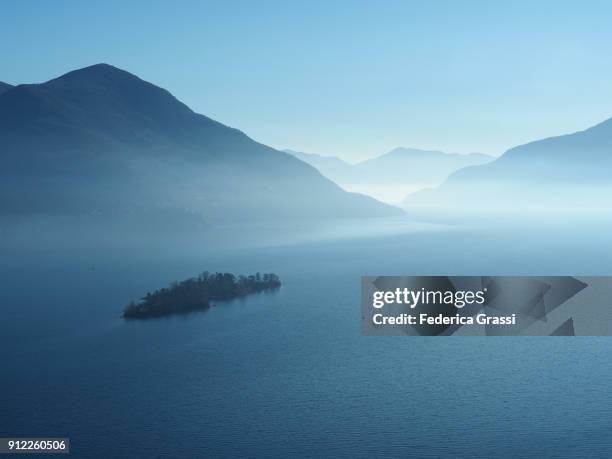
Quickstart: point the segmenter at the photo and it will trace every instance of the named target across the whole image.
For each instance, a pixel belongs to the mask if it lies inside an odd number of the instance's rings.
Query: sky
[[[612,116],[612,2],[598,1],[387,1],[204,1],[107,1],[102,2],[3,0],[0,9],[0,80],[13,84],[43,82],[74,69],[101,62],[109,63],[165,88],[196,111],[247,133],[254,139],[270,146],[341,157],[352,162],[375,156],[399,146],[467,153],[480,152],[499,155],[509,148],[535,139],[582,130]]]

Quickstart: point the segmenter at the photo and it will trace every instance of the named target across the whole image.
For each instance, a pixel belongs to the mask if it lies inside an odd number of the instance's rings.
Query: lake
[[[612,338],[370,337],[361,336],[360,281],[361,275],[612,275],[612,245],[604,228],[577,229],[573,224],[535,228],[478,229],[391,222],[378,233],[362,227],[357,232],[323,231],[317,237],[286,238],[288,231],[236,229],[222,237],[125,247],[101,247],[4,253],[0,262],[1,333],[0,426],[2,436],[40,436],[71,437],[71,452],[78,457],[328,457],[439,457],[544,456],[567,457],[612,457],[612,399],[608,396],[612,372]],[[278,292],[255,295],[185,316],[126,322],[120,317],[123,306],[146,292],[206,270],[240,273],[271,272],[279,274],[284,284]]]

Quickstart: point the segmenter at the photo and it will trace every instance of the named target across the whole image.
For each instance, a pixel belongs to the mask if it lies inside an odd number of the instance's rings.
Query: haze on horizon
[[[251,137],[270,146],[339,157],[352,162],[377,156],[399,146],[465,153],[474,151],[497,155],[512,147],[536,139],[582,130],[612,116],[612,87],[607,80],[612,71],[612,31],[608,25],[612,5],[597,1],[574,3],[520,1],[505,4],[476,1],[458,3],[449,1],[417,2],[388,1],[383,4],[350,1],[297,3],[275,2],[182,2],[180,8],[161,2],[143,2],[92,4],[61,1],[50,3],[9,3],[3,6],[0,48],[4,60],[0,80],[13,84],[44,81],[97,62],[107,62],[127,70],[172,92],[196,111],[247,133]]]

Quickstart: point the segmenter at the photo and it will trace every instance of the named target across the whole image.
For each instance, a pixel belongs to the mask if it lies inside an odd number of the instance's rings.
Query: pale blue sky
[[[73,69],[100,62],[114,64],[167,89],[197,111],[242,130],[255,139],[275,147],[338,155],[352,161],[373,156],[399,146],[439,149],[462,152],[479,151],[497,154],[512,146],[538,138],[582,129],[612,116],[612,2],[502,1],[286,1],[152,2],[120,1],[88,2],[3,0],[0,4],[0,80],[11,83],[44,81]]]

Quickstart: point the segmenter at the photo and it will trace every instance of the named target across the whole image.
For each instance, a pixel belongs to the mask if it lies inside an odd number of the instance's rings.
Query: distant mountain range
[[[438,188],[421,191],[408,196],[404,205],[409,208],[422,207],[454,209],[467,208],[476,210],[505,209],[586,209],[609,208],[612,196],[612,118],[588,129],[571,134],[543,139],[512,148],[495,161],[483,165],[464,168],[454,173]]]
[[[366,196],[346,192],[310,166],[288,154],[255,142],[242,132],[194,112],[166,91],[127,72],[106,64],[99,64],[71,72],[42,84],[0,85],[0,214],[93,214],[112,215],[137,214],[160,215],[164,213],[196,216],[210,222],[245,219],[355,217],[398,215],[402,211]]]
[[[285,150],[293,155],[317,168],[322,174],[331,179],[346,189],[367,193],[388,202],[399,202],[408,193],[419,189],[438,185],[454,171],[467,166],[487,163],[493,160],[492,156],[476,153],[466,155],[408,148],[398,148],[375,158],[352,165],[338,158]]]
[[[284,151],[311,165],[321,172],[321,173],[330,178],[335,177],[341,177],[345,174],[349,174],[354,170],[354,166],[347,162],[335,156],[325,156],[316,154],[300,152],[288,149],[282,151]]]

